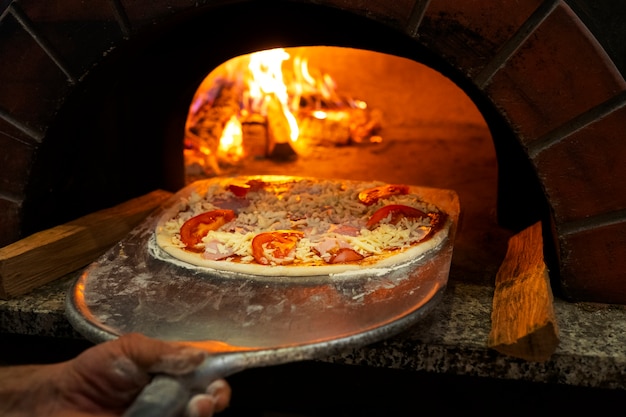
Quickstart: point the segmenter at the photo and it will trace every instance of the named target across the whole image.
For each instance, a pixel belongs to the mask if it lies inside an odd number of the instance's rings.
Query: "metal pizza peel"
[[[158,376],[145,388],[126,415],[131,416],[178,416],[193,393],[200,392],[212,381],[246,369],[325,357],[385,339],[405,330],[426,316],[441,299],[447,283],[460,209],[457,194],[450,190],[422,188],[425,197],[449,214],[452,224],[448,236],[439,246],[422,257],[393,268],[371,268],[367,272],[303,277],[265,277],[219,271],[189,265],[172,258],[155,244],[154,229],[161,214],[178,201],[178,193],[134,230],[84,271],[67,294],[66,315],[73,327],[90,341],[100,343],[134,331],[163,340],[183,342],[209,351],[208,359],[192,374],[184,377]]]

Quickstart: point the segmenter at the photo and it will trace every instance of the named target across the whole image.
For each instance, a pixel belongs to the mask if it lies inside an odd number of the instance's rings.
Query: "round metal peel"
[[[95,343],[106,341],[127,333],[139,332],[152,337],[191,344],[207,350],[210,354],[205,362],[192,374],[183,377],[159,376],[146,388],[128,412],[127,416],[178,416],[193,392],[200,392],[211,382],[248,368],[273,365],[327,356],[348,348],[354,348],[385,339],[406,329],[426,315],[439,301],[447,283],[459,210],[458,196],[450,190],[424,189],[430,200],[448,213],[453,222],[448,238],[438,247],[424,256],[393,268],[370,269],[365,273],[307,277],[267,278],[237,273],[227,273],[181,264],[162,252],[154,243],[154,228],[160,213],[154,214],[84,271],[67,294],[66,315],[76,330]]]

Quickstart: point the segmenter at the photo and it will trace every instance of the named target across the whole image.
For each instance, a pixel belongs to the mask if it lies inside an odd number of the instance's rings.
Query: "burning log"
[[[558,345],[559,341],[557,323],[553,306],[553,298],[548,275],[548,271],[543,258],[543,244],[540,222],[510,238],[506,256],[497,274],[492,313],[492,326],[488,341],[488,346],[504,354],[532,361],[547,361]]]
[[[281,48],[271,50],[262,51],[228,61],[216,69],[202,84],[212,86],[208,90],[202,86],[193,103],[188,117],[184,151],[187,179],[220,175],[222,170],[235,165],[246,158],[267,158],[281,161],[294,159],[299,155],[305,155],[313,146],[341,146],[353,144],[380,142],[378,132],[381,127],[380,112],[370,111],[364,102],[337,94],[335,83],[329,75],[319,73],[312,77],[305,58],[296,57],[293,61],[293,69],[286,78],[283,73],[283,62],[291,57]]]
[[[202,165],[199,169],[208,175],[219,175],[221,171],[218,162],[217,153],[222,135],[226,124],[233,116],[237,116],[240,111],[241,89],[235,82],[227,81],[219,81],[213,89],[207,92],[209,99],[204,101],[189,121],[185,139],[185,147],[187,151],[186,166],[191,167],[198,164]]]
[[[310,145],[317,146],[342,146],[354,143],[358,144],[363,143],[379,142],[381,138],[377,136],[382,126],[382,116],[380,111],[371,111],[367,109],[365,103],[355,100],[342,98],[335,96],[333,101],[315,93],[300,95],[299,108],[297,115],[300,132],[299,139],[305,141]]]
[[[300,111],[298,114],[298,122],[301,133],[299,140],[305,141],[307,145],[318,146],[339,146],[348,145],[351,141],[349,120],[345,112],[304,112]]]
[[[266,118],[258,114],[250,114],[242,119],[243,142],[245,149],[247,155],[252,158],[264,158],[269,155],[267,132],[267,122]]]
[[[382,113],[377,110],[371,110],[359,108],[351,110],[350,117],[350,136],[353,143],[378,143],[382,140],[379,134],[382,127]]]

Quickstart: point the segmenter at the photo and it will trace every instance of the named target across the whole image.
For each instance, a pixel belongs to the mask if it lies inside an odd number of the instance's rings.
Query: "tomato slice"
[[[290,255],[295,248],[299,240],[304,236],[304,232],[293,230],[279,230],[275,231],[261,233],[255,236],[252,241],[252,252],[255,259],[259,264],[268,265],[273,262],[277,264],[282,264],[291,263]]]
[[[403,218],[416,218],[427,217],[427,214],[420,210],[409,206],[397,204],[399,205],[388,205],[381,208],[374,212],[366,224],[367,229],[371,229],[378,225],[381,221],[391,215],[390,223],[395,224]]]
[[[196,247],[208,233],[210,230],[216,230],[225,224],[233,220],[236,216],[234,210],[221,209],[205,212],[193,217],[185,222],[181,227],[180,230],[181,241],[185,244],[188,250],[199,251]]]
[[[379,199],[388,197],[394,195],[405,195],[409,193],[409,186],[400,184],[389,184],[367,189],[359,193],[358,198],[360,202],[368,206],[376,203]]]
[[[240,197],[244,197],[251,191],[257,191],[263,188],[265,184],[265,182],[261,180],[252,179],[244,183],[234,183],[227,186],[228,190],[232,192],[235,196]]]
[[[341,248],[330,258],[329,263],[334,264],[338,263],[355,262],[360,260],[364,258],[364,256],[355,250],[350,248]]]

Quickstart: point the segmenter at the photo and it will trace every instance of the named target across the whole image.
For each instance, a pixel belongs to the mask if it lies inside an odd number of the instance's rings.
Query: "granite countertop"
[[[493,287],[484,284],[460,282],[452,276],[441,301],[427,317],[408,330],[387,340],[322,359],[326,362],[481,377],[486,377],[612,389],[626,389],[626,306],[579,303],[572,303],[555,298],[555,308],[560,334],[560,345],[549,361],[543,363],[529,362],[503,355],[487,347],[487,339],[490,329],[490,319]],[[79,271],[40,288],[26,295],[10,300],[0,301],[0,331],[4,333],[71,338],[82,338],[66,320],[64,310],[65,294],[78,275]]]

